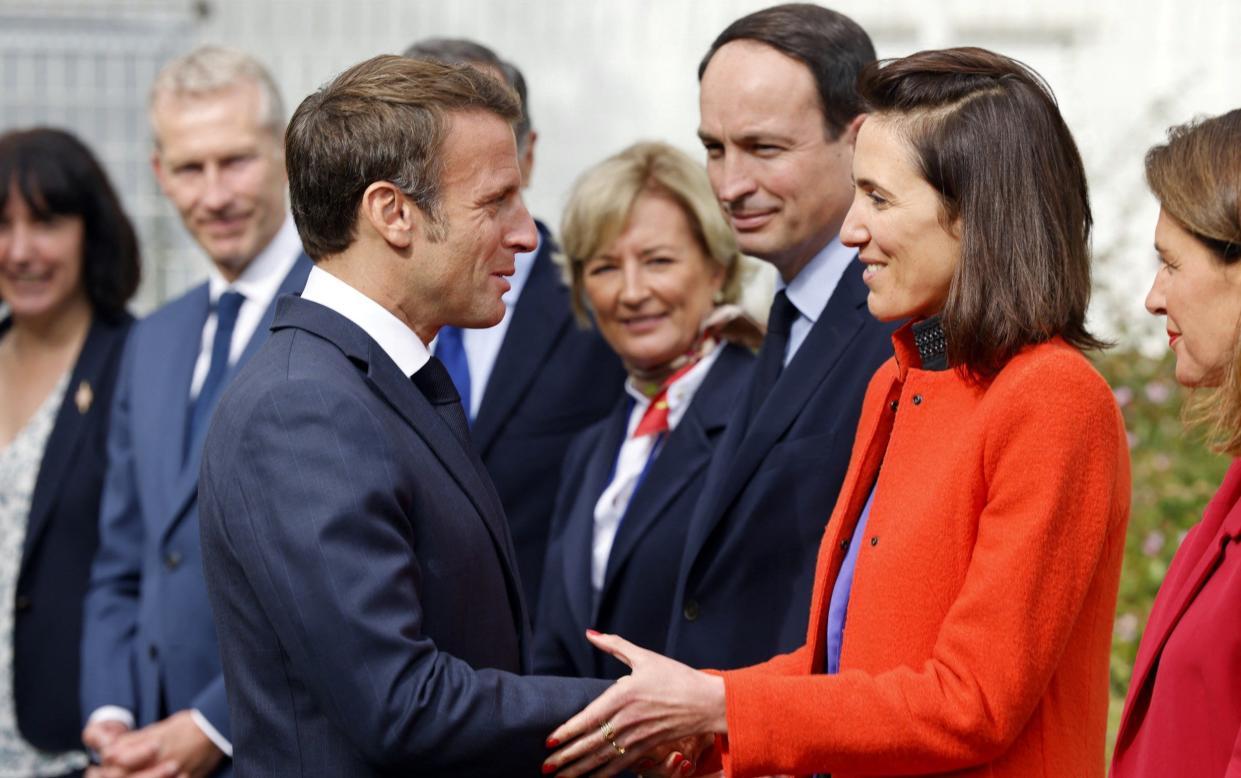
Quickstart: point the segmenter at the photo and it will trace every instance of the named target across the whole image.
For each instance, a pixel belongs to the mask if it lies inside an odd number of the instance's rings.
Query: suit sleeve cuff
[[[222,736],[220,732],[216,729],[198,709],[190,709],[191,717],[194,722],[202,731],[223,754],[231,759],[233,754],[231,742]]]
[[[113,705],[105,705],[98,708],[91,713],[87,721],[87,725],[102,721],[117,721],[122,723],[129,729],[134,729],[136,723],[132,712],[119,706]]]

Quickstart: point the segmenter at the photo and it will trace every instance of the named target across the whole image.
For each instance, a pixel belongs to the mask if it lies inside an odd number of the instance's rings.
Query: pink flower
[[[1120,386],[1113,390],[1115,400],[1120,408],[1124,408],[1134,399],[1134,392],[1129,386]]]
[[[1138,618],[1134,613],[1125,613],[1116,618],[1114,630],[1115,637],[1122,642],[1131,643],[1137,638]]]
[[[1145,386],[1145,394],[1148,400],[1153,403],[1161,404],[1167,401],[1171,395],[1171,389],[1167,383],[1162,381],[1152,381]]]
[[[1163,548],[1165,544],[1166,538],[1164,534],[1157,530],[1152,530],[1146,537],[1142,545],[1142,550],[1145,555],[1149,557],[1155,557]]]

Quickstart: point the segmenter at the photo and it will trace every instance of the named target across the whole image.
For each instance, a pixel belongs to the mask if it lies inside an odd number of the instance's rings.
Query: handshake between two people
[[[542,773],[565,778],[588,775],[606,777],[629,769],[643,776],[719,775],[714,752],[715,736],[727,734],[724,681],[721,677],[694,669],[652,651],[638,647],[620,637],[587,630],[587,639],[597,648],[608,653],[632,669],[630,674],[619,679],[614,685],[549,735],[546,745],[554,752],[543,762]]]

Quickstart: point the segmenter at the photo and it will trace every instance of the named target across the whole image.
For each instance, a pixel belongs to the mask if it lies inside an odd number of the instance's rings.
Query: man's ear
[[[376,181],[369,185],[363,194],[359,211],[359,226],[368,225],[381,238],[396,249],[408,249],[412,243],[415,232],[422,229],[422,214],[409,197],[389,181]]]
[[[162,163],[161,157],[158,149],[154,149],[151,154],[150,161],[152,170],[161,189],[167,197],[168,195],[168,189],[166,181],[166,176],[167,172]]]
[[[866,119],[869,114],[861,113],[854,117],[845,127],[840,137],[845,140],[851,147],[855,147],[859,129]]]
[[[522,188],[530,186],[535,156],[535,148],[538,138],[538,134],[535,130],[531,129],[528,133],[524,148],[519,155],[519,168],[522,180]]]

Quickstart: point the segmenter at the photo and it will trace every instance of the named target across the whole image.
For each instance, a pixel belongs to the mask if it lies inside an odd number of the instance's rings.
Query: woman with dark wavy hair
[[[1241,776],[1241,513],[1241,464],[1234,461],[1199,524],[1192,528],[1177,551],[1155,601],[1140,644],[1113,759],[1113,778]],[[1169,345],[1176,358],[1176,380],[1187,387],[1212,390],[1195,396],[1189,417],[1207,426],[1215,450],[1234,458],[1241,456],[1241,112],[1240,108],[1214,118],[1188,123],[1172,129],[1167,142],[1151,148],[1146,158],[1146,178],[1161,207],[1155,230],[1155,248],[1161,262],[1146,300],[1147,311],[1166,320]]]
[[[858,85],[870,113],[859,131],[853,163],[855,198],[840,235],[864,262],[870,312],[880,320],[910,320],[894,334],[895,357],[877,370],[866,393],[849,469],[820,546],[806,641],[800,649],[753,667],[718,674],[696,671],[607,634],[591,639],[634,671],[550,737],[565,744],[544,767],[570,777],[595,769],[609,776],[672,740],[689,753],[709,743],[715,752],[697,760],[700,771],[722,768],[729,777],[779,774],[988,776],[1103,776],[1108,697],[1109,649],[1130,492],[1128,453],[1123,423],[1110,390],[1081,352],[1100,345],[1083,324],[1090,293],[1089,240],[1091,221],[1083,164],[1050,91],[1036,74],[1011,59],[978,48],[925,52],[867,67]]]
[[[97,515],[106,461],[105,440],[112,391],[130,318],[125,306],[140,282],[136,236],[101,166],[80,140],[60,130],[42,128],[0,135],[0,344],[0,600],[6,607],[0,608],[0,776],[71,776],[87,764],[80,742],[81,716],[78,703],[79,655],[83,600],[98,539]]]

